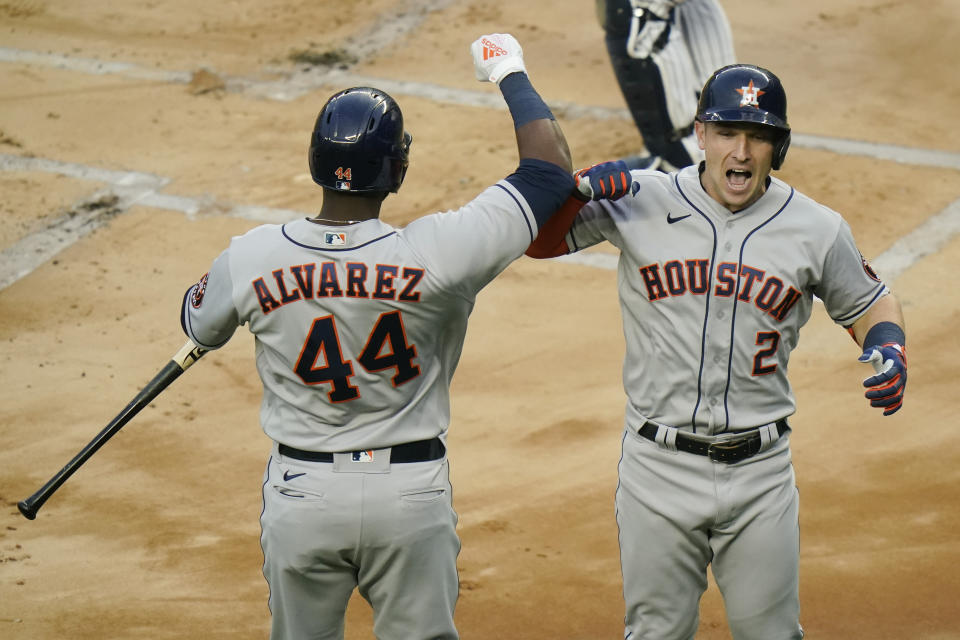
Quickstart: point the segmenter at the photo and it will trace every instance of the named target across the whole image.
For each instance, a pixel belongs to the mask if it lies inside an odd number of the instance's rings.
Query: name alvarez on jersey
[[[424,269],[396,265],[378,264],[371,266],[363,262],[348,262],[341,266],[334,261],[289,266],[271,271],[269,276],[264,276],[254,279],[251,284],[262,310],[265,315],[287,304],[302,300],[330,297],[339,297],[418,302],[422,293],[417,288],[425,273]]]

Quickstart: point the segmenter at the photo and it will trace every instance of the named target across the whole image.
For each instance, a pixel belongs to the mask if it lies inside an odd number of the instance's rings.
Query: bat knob
[[[18,507],[23,516],[30,520],[35,520],[37,513],[37,509],[30,504],[27,503],[27,501],[21,501],[18,503]]]

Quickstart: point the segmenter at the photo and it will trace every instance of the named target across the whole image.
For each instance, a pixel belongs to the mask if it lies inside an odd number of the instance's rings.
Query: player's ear
[[[698,145],[701,150],[705,150],[705,124],[698,119],[694,121],[694,127],[698,143]]]

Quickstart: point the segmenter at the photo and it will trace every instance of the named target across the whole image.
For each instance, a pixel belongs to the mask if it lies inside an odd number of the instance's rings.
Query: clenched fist
[[[526,71],[523,60],[522,48],[516,39],[510,34],[491,34],[482,36],[472,43],[471,47],[477,80],[498,83],[510,73]]]

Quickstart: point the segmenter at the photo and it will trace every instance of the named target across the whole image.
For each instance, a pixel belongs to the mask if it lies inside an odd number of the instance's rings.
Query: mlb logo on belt
[[[346,233],[340,232],[325,232],[324,239],[324,243],[330,245],[346,245]]]
[[[374,458],[374,452],[371,450],[366,450],[364,451],[356,451],[352,452],[352,462],[373,462]]]

